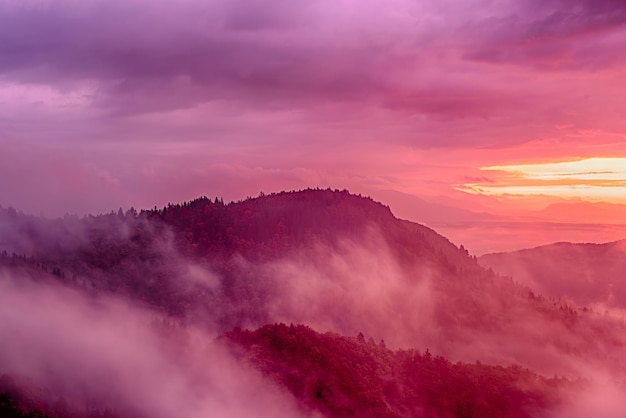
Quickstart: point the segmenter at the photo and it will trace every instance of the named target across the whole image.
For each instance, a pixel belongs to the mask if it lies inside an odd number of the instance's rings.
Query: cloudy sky
[[[278,190],[328,186],[376,196],[381,191],[393,191],[440,204],[501,215],[540,210],[552,203],[585,201],[626,204],[626,9],[625,0],[216,0],[0,0],[0,205],[52,216],[68,213],[105,212],[122,207],[152,207],[205,195],[234,200]]]

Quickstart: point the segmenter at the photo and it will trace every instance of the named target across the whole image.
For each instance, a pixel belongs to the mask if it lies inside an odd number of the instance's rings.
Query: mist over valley
[[[275,193],[232,203],[206,197],[157,209],[51,219],[24,214],[12,208],[0,209],[0,330],[4,338],[0,350],[0,366],[3,413],[26,417],[37,413],[52,417],[147,416],[343,416],[575,416],[576,411],[605,411],[605,416],[619,416],[622,400],[605,395],[619,391],[626,372],[622,353],[626,340],[618,286],[613,286],[612,309],[597,309],[603,298],[581,299],[576,296],[585,290],[578,281],[554,281],[558,294],[533,270],[526,269],[537,281],[494,265],[483,267],[492,256],[475,257],[426,226],[396,218],[386,205],[344,191],[312,189]],[[622,261],[617,243],[602,252],[605,267]],[[545,266],[546,260],[575,264],[566,256],[532,257]],[[592,260],[578,256],[576,266],[591,272]]]

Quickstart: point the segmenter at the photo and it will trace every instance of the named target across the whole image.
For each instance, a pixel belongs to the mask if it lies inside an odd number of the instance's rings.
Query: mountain
[[[571,363],[562,361],[563,354],[579,353],[591,357],[605,349],[599,320],[574,306],[542,299],[528,288],[483,269],[474,257],[425,226],[395,218],[387,207],[368,198],[352,195],[345,191],[309,190],[298,192],[284,192],[228,204],[206,198],[137,213],[133,210],[97,216],[48,220],[5,210],[0,217],[3,230],[0,249],[6,251],[0,263],[29,265],[31,277],[41,271],[84,292],[119,295],[186,321],[208,323],[220,333],[237,326],[255,328],[272,322],[303,323],[321,331],[334,331],[348,336],[361,332],[386,340],[392,347],[426,346],[454,360],[521,363],[548,373],[572,373]],[[610,350],[622,348],[622,339],[606,341]],[[607,318],[601,320],[605,327],[614,327]]]
[[[481,264],[527,285],[544,295],[556,298],[568,298],[580,306],[597,307],[601,309],[609,307],[626,308],[626,283],[624,279],[626,272],[626,240],[602,244],[584,244],[560,243],[506,253],[487,254],[479,258]]]
[[[0,213],[0,223],[4,232],[0,240],[0,251],[4,251],[3,264],[27,264],[57,275],[62,281],[86,288],[129,295],[166,311],[183,315],[187,313],[181,306],[205,299],[216,286],[229,294],[219,296],[230,298],[232,303],[257,297],[279,284],[267,276],[283,264],[297,262],[307,263],[312,273],[345,275],[346,271],[316,271],[321,269],[340,270],[339,264],[346,262],[360,264],[351,267],[361,271],[363,261],[392,263],[396,275],[414,274],[416,269],[443,276],[458,269],[469,272],[481,270],[475,260],[427,227],[396,219],[387,207],[343,191],[307,190],[296,193],[279,193],[229,204],[202,198],[180,205],[171,205],[159,210],[108,214],[104,215],[50,220],[18,214],[10,209]],[[358,258],[363,252],[377,256],[368,260]],[[251,317],[263,312],[247,312]]]
[[[225,385],[235,393],[251,391],[250,382],[264,382],[258,410],[269,411],[281,404],[296,416],[303,405],[331,416],[344,416],[349,409],[341,410],[341,402],[386,414],[380,405],[390,404],[392,416],[411,416],[410,404],[433,410],[434,416],[472,416],[480,413],[523,417],[535,408],[555,408],[570,395],[557,396],[547,388],[553,382],[540,376],[565,375],[574,380],[602,371],[609,379],[622,379],[626,370],[622,354],[626,341],[623,318],[583,309],[560,300],[547,298],[528,287],[482,267],[475,257],[426,226],[395,218],[388,207],[367,198],[336,190],[308,190],[270,194],[231,203],[205,198],[138,212],[133,209],[95,216],[48,219],[22,214],[12,209],[0,209],[0,306],[0,331],[11,343],[0,347],[0,373],[31,376],[47,390],[52,387],[68,396],[97,397],[103,405],[115,404],[119,416],[184,416],[212,409],[217,399],[206,395]],[[374,375],[355,373],[354,380],[375,379],[377,405],[361,404],[363,385],[354,398],[340,386],[331,386],[333,404],[322,405],[295,389],[274,367],[280,359],[264,345],[266,324],[291,323],[310,327],[296,335],[279,334],[289,340],[302,337],[316,350],[325,350],[329,335],[336,346],[349,346],[345,359],[338,350],[333,365],[343,364],[364,349],[348,337],[362,333],[390,347],[369,354],[386,358],[371,364]],[[402,350],[427,350],[439,360],[437,371],[425,377],[468,389],[461,399],[446,391],[445,384],[426,390],[421,383],[402,380]],[[242,346],[252,370],[240,370],[231,346],[206,350],[218,334]],[[506,388],[506,393],[493,392],[480,402],[475,382],[486,380]],[[429,399],[454,399],[454,405],[468,403],[469,415],[454,406],[426,405]],[[244,340],[232,339],[235,328],[261,329]],[[345,369],[329,369],[327,379],[345,379]],[[181,403],[157,396],[164,391],[180,393]],[[237,399],[226,410],[249,415]],[[388,390],[388,379],[397,383],[395,399]],[[304,374],[300,360],[294,357],[292,366]],[[522,377],[513,366],[533,369]],[[506,398],[498,408],[492,406],[498,396]],[[494,366],[469,367],[477,361]],[[79,359],[84,363],[79,369],[71,366]],[[423,358],[413,355],[421,368]]]

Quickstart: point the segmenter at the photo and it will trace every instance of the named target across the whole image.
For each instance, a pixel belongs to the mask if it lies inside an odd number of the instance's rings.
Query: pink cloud
[[[620,1],[604,0],[493,2],[480,0],[443,2],[324,0],[306,4],[281,0],[260,1],[226,0],[207,2],[188,0],[175,4],[142,0],[89,1],[81,2],[4,1],[0,3],[0,154],[0,203],[35,213],[100,212],[127,206],[150,207],[210,194],[236,200],[263,191],[330,186],[367,194],[380,190],[393,190],[476,210],[516,213],[518,206],[503,208],[500,203],[466,195],[453,187],[467,182],[467,177],[481,177],[480,167],[586,156],[624,155],[626,104],[615,88],[623,84],[624,8]]]

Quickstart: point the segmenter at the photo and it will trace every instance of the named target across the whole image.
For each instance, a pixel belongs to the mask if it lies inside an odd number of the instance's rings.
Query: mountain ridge
[[[449,373],[457,362],[494,364],[504,368],[518,364],[546,377],[555,374],[575,379],[586,374],[590,366],[619,377],[626,374],[626,367],[620,355],[626,345],[623,320],[542,295],[535,290],[482,267],[475,257],[426,226],[396,218],[385,205],[344,191],[310,190],[270,194],[226,204],[205,197],[157,209],[49,220],[20,214],[16,211],[0,210],[0,281],[24,303],[68,286],[75,298],[88,298],[80,306],[120,304],[149,312],[164,323],[221,335],[238,328],[261,330],[268,324],[289,323],[310,327],[305,334],[314,339],[329,332],[344,336],[361,334],[384,340],[391,351],[428,348],[447,362],[444,368]],[[16,320],[6,312],[0,311],[2,322]],[[255,366],[263,370],[263,361],[274,361],[271,355]],[[23,335],[15,332],[11,337],[18,343]],[[0,349],[0,373],[3,367]]]
[[[536,289],[547,296],[568,298],[580,305],[595,306],[601,309],[605,307],[626,308],[626,290],[623,279],[626,268],[626,239],[601,244],[561,242],[518,251],[487,254],[479,257],[479,263],[504,275],[512,277],[521,282]]]

